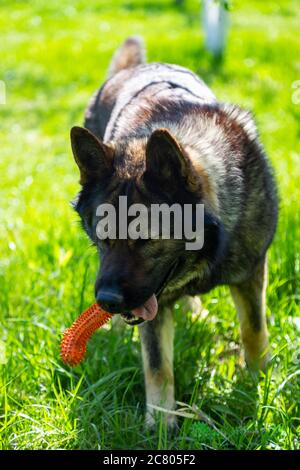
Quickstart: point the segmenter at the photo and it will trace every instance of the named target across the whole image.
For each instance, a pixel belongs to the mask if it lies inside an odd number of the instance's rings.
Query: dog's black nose
[[[119,290],[111,288],[101,288],[97,291],[96,298],[96,299],[100,306],[105,310],[111,313],[121,313],[123,308],[123,306],[124,298],[122,294]]]

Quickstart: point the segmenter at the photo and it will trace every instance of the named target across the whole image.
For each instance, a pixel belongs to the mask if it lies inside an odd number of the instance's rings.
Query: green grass
[[[300,448],[300,373],[299,246],[300,172],[299,168],[300,106],[292,103],[292,82],[300,79],[299,6],[297,0],[235,1],[231,16],[231,27],[225,61],[218,67],[203,49],[203,36],[199,28],[198,0],[188,1],[183,9],[175,7],[171,0],[100,1],[64,0],[22,2],[1,0],[0,33],[1,50],[0,77],[7,87],[7,105],[0,105],[1,126],[0,283],[0,379],[0,440],[2,449],[206,449],[293,449]],[[110,57],[116,47],[128,34],[143,34],[147,43],[149,59],[179,63],[200,73],[221,100],[238,103],[255,111],[264,144],[275,168],[281,200],[279,227],[270,254],[270,282],[268,290],[268,317],[273,358],[270,372],[257,383],[240,364],[238,351],[240,343],[238,324],[232,302],[225,287],[217,289],[202,298],[209,315],[195,322],[191,312],[184,316],[180,303],[174,309],[177,326],[175,350],[176,395],[178,400],[203,411],[213,420],[214,426],[189,418],[182,419],[177,437],[168,437],[162,424],[155,435],[149,435],[143,425],[144,395],[139,342],[136,330],[126,327],[123,332],[102,330],[92,338],[84,364],[72,370],[62,364],[59,358],[59,335],[93,299],[93,283],[97,267],[97,257],[79,226],[69,203],[78,189],[78,173],[72,159],[69,142],[69,130],[72,125],[81,124],[86,103],[103,79]]]

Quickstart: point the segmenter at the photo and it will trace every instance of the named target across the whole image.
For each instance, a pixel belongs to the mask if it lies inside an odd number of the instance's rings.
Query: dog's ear
[[[112,173],[113,165],[113,149],[102,142],[87,129],[76,126],[72,128],[70,133],[72,150],[73,152],[74,158],[80,170],[80,183],[83,185],[94,180],[99,180],[107,176]]]
[[[156,129],[151,135],[148,141],[146,149],[146,169],[144,177],[145,183],[154,181],[162,185],[161,187],[169,192],[176,192],[180,186],[181,182],[192,189],[195,175],[191,163],[180,145],[167,129]]]

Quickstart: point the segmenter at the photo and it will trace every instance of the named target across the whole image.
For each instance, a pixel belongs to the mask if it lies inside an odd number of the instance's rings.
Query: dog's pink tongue
[[[157,313],[158,309],[158,305],[157,300],[155,294],[153,294],[143,305],[132,310],[132,314],[145,320],[153,320],[155,317]]]

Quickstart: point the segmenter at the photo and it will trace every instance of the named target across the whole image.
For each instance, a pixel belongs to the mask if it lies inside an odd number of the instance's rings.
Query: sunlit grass
[[[151,1],[37,1],[29,2],[1,2],[0,33],[1,46],[0,79],[6,83],[7,105],[0,105],[1,124],[0,285],[0,401],[0,442],[3,449],[44,449],[178,448],[299,449],[300,403],[299,215],[299,168],[300,106],[292,103],[292,82],[300,78],[299,8],[296,0],[236,2],[233,10],[227,53],[222,65],[216,66],[202,47],[203,39],[199,26],[199,1],[188,1],[182,10],[174,6],[171,0]],[[226,288],[222,287],[203,297],[203,304],[210,314],[197,320],[189,313],[185,316],[179,303],[174,309],[177,326],[175,347],[176,395],[178,400],[198,407],[214,421],[217,431],[192,419],[182,419],[178,436],[169,437],[161,424],[153,437],[143,426],[144,394],[139,342],[135,331],[128,327],[122,331],[100,331],[91,339],[85,363],[72,371],[61,364],[59,357],[60,334],[93,299],[93,284],[97,266],[97,257],[81,230],[69,203],[78,189],[78,173],[71,156],[68,131],[73,124],[81,124],[87,101],[104,78],[109,60],[116,47],[128,34],[142,34],[147,42],[149,60],[176,62],[200,73],[221,100],[238,103],[255,111],[263,142],[274,166],[279,187],[281,210],[278,231],[270,253],[270,283],[268,291],[268,314],[273,358],[271,370],[258,384],[240,364],[239,351],[240,340],[236,314]]]

